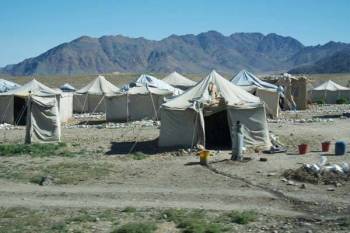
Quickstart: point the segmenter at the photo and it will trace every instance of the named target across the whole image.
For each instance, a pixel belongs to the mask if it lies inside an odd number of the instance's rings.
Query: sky
[[[15,0],[0,0],[0,67],[11,64],[17,63],[27,58],[36,56],[59,44],[70,41],[83,35],[97,37],[120,34],[132,37],[143,37],[150,39],[158,40],[173,34],[196,34],[211,30],[215,30],[227,35],[237,32],[248,32],[275,33],[296,38],[305,45],[312,45],[323,44],[329,41],[335,41],[350,42],[350,0],[137,0]]]

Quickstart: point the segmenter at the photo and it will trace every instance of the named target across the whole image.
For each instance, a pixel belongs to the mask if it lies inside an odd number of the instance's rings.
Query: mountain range
[[[70,42],[61,44],[36,57],[27,59],[17,64],[9,65],[0,69],[0,73],[17,76],[40,75],[71,75],[94,74],[118,72],[148,72],[163,73],[175,71],[186,73],[207,73],[212,69],[216,69],[221,72],[231,74],[243,69],[261,73],[289,71],[293,73],[318,73],[349,72],[350,54],[350,44],[338,42],[329,42],[323,45],[311,46],[306,46],[294,38],[278,35],[273,33],[265,35],[260,33],[237,33],[227,36],[215,31],[209,31],[195,35],[173,35],[158,41],[141,38],[131,38],[120,35],[114,36],[104,36],[97,38],[82,36]]]

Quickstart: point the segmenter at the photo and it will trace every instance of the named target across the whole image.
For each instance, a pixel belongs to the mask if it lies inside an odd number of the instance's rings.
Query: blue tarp
[[[16,83],[2,79],[0,79],[0,93],[6,92],[13,89],[20,87],[20,85]]]
[[[236,85],[248,88],[265,88],[277,90],[277,86],[261,80],[251,73],[245,70],[241,70],[239,73],[232,78],[231,82]]]

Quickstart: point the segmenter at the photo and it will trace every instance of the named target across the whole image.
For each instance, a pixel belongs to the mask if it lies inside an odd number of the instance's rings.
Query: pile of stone
[[[305,164],[301,167],[297,169],[293,170],[294,169],[289,169],[284,172],[284,177],[289,179],[302,182],[306,182],[316,184],[339,184],[342,182],[350,180],[350,167],[348,163],[344,162],[337,164],[328,164],[326,157],[322,156],[319,163],[311,164]]]
[[[75,114],[74,113],[73,118],[78,120],[89,119],[94,119],[98,120],[105,119],[105,114],[103,113],[85,113],[83,114]]]
[[[3,129],[4,130],[8,130],[21,129],[21,127],[19,126],[15,126],[10,124],[4,123],[2,124],[0,124],[0,130]]]
[[[147,120],[143,120],[139,121],[135,121],[122,123],[117,123],[109,122],[101,124],[79,124],[69,125],[65,125],[64,128],[95,128],[100,129],[107,128],[111,129],[126,128],[134,128],[153,127],[158,127],[160,126],[160,122],[159,121]]]
[[[334,122],[334,119],[332,118],[316,118],[298,119],[284,118],[280,118],[278,119],[267,119],[268,123],[310,123],[327,122]]]

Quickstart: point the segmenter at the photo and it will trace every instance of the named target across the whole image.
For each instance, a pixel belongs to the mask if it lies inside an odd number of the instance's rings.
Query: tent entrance
[[[26,125],[27,111],[26,102],[26,98],[25,98],[14,96],[14,124],[21,125]]]
[[[209,115],[208,115],[204,117],[205,130],[205,134],[206,140],[205,139],[206,148],[209,149],[231,149],[232,145],[231,136],[226,110],[222,110]]]

